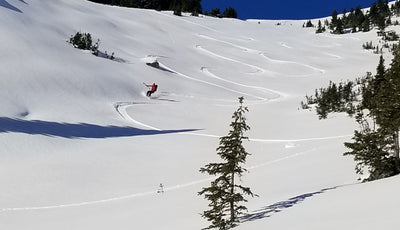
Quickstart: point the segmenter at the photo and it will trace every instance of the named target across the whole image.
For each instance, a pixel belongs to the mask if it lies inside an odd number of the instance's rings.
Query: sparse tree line
[[[180,16],[182,15],[182,12],[190,12],[192,16],[197,16],[203,12],[201,4],[201,0],[88,0],[90,1],[103,4],[114,5],[126,7],[140,8],[149,9],[154,9],[159,11],[164,10],[169,10],[174,11],[174,14]],[[225,9],[222,13],[219,8],[212,9],[210,12],[204,12],[204,14],[209,16],[218,17],[237,18],[237,13],[235,9],[231,7]]]
[[[385,70],[384,60],[381,55],[377,70],[376,76],[369,73],[365,76],[354,81],[344,82],[337,84],[331,82],[327,88],[322,88],[316,91],[314,96],[306,96],[306,102],[302,102],[303,109],[310,109],[312,104],[316,107],[316,111],[320,119],[327,118],[328,113],[337,112],[346,112],[349,116],[353,117],[358,124],[360,128],[354,132],[353,142],[346,142],[344,145],[350,150],[343,154],[353,156],[356,162],[356,172],[361,175],[367,173],[368,177],[364,180],[374,180],[396,175],[400,173],[400,150],[399,141],[400,119],[400,49],[397,45],[393,52],[394,56],[389,68]]]
[[[162,10],[172,10],[177,15],[181,15],[181,12],[190,12],[194,15],[197,15],[202,12],[201,0],[88,0],[90,1],[103,4],[114,5],[126,7],[138,8],[149,9],[153,9],[161,11]]]
[[[400,16],[400,2],[396,1],[390,8],[388,0],[378,0],[373,3],[369,10],[364,13],[360,6],[353,8],[351,8],[349,12],[345,9],[341,12],[341,16],[336,9],[332,12],[331,16],[331,20],[325,19],[322,23],[321,20],[318,21],[316,33],[321,33],[327,30],[334,34],[341,34],[351,32],[351,33],[360,32],[367,32],[376,27],[382,31],[387,27],[391,25],[397,25],[400,23],[398,21],[392,22],[392,16]],[[307,27],[315,27],[310,20],[302,26]]]
[[[322,33],[328,30],[329,31],[334,34],[338,34],[362,32],[367,32],[374,28],[378,28],[378,37],[381,37],[379,44],[374,44],[370,41],[363,44],[362,49],[371,50],[376,54],[383,54],[385,49],[392,53],[398,44],[392,42],[399,41],[399,35],[394,31],[385,31],[386,28],[391,25],[400,25],[399,21],[393,21],[392,16],[400,16],[400,1],[396,1],[389,6],[388,0],[378,0],[373,3],[369,10],[364,12],[359,5],[356,9],[352,8],[349,12],[345,9],[340,16],[337,10],[332,11],[331,20],[325,19],[323,23],[319,19],[317,26],[314,25],[311,20],[309,20],[303,24],[303,27],[316,27],[316,34],[317,33]]]

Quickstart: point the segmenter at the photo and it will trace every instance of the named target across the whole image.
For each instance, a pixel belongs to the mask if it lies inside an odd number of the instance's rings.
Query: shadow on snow
[[[0,6],[3,7],[7,8],[7,9],[15,11],[19,13],[24,13],[21,10],[7,2],[6,0],[0,0]],[[24,0],[19,0],[19,1],[24,3],[27,4]]]
[[[199,129],[160,130],[148,130],[131,127],[109,126],[101,126],[92,124],[82,123],[75,124],[51,122],[47,121],[33,120],[31,121],[4,117],[0,117],[0,133],[22,133],[34,135],[42,135],[67,138],[100,138],[123,137],[137,136],[154,135],[187,132],[196,131]]]
[[[274,213],[278,213],[294,206],[297,205],[305,200],[314,196],[317,195],[324,193],[328,191],[336,189],[340,187],[346,186],[347,185],[343,185],[341,186],[337,186],[329,188],[326,188],[316,192],[308,193],[297,196],[289,199],[285,201],[281,201],[271,205],[267,206],[255,211],[252,213],[242,216],[240,219],[241,222],[253,221],[257,220],[271,217]]]

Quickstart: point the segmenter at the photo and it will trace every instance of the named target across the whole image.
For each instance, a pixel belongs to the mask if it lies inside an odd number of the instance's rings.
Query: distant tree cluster
[[[204,12],[204,14],[210,16],[214,17],[227,18],[237,18],[237,11],[233,8],[231,7],[229,7],[225,9],[223,13],[222,14],[219,8],[212,9],[210,12]]]
[[[365,77],[357,79],[355,82],[342,83],[338,86],[331,82],[327,88],[316,91],[315,99],[311,97],[307,97],[307,103],[301,102],[304,108],[315,102],[319,118],[324,120],[330,112],[346,112],[353,117],[360,126],[360,130],[355,130],[352,142],[345,143],[345,145],[350,151],[343,154],[353,156],[356,162],[356,173],[361,174],[368,172],[368,178],[365,180],[375,180],[395,175],[400,173],[400,149],[399,140],[400,118],[400,49],[397,45],[393,51],[394,57],[389,69],[385,69],[384,60],[381,55],[375,76],[368,72]]]
[[[197,16],[202,13],[202,9],[201,0],[88,0],[90,1],[103,4],[114,5],[126,7],[140,8],[149,9],[154,9],[159,11],[164,10],[170,10],[174,11],[174,15],[181,16],[183,12],[190,12],[193,16]],[[231,7],[227,7],[222,14],[219,8],[212,9],[210,12],[204,12],[205,15],[216,17],[225,18],[237,18],[237,11]]]
[[[321,33],[325,31],[327,26],[333,34],[342,34],[347,32],[351,32],[353,33],[362,31],[363,32],[367,32],[371,30],[371,28],[376,27],[382,31],[388,26],[393,24],[391,18],[393,16],[400,16],[400,2],[396,1],[390,8],[389,5],[388,0],[378,0],[374,2],[368,11],[364,13],[361,8],[361,5],[355,8],[351,8],[349,12],[345,9],[341,12],[341,17],[339,16],[339,12],[335,9],[331,15],[331,21],[326,20],[323,27],[321,21],[318,22],[318,27],[316,33]]]
[[[179,15],[183,12],[190,12],[194,15],[197,15],[202,12],[201,0],[88,0],[90,1],[104,4],[138,8],[161,10],[170,10],[174,11],[174,14]]]
[[[342,82],[337,84],[330,81],[328,88],[320,88],[319,90],[315,90],[315,96],[306,96],[306,102],[301,102],[303,109],[308,109],[310,104],[316,104],[316,110],[318,115],[320,119],[325,119],[329,113],[334,112],[346,112],[353,113],[354,109],[352,106],[351,102],[354,101],[357,94],[353,91],[353,87],[354,83],[352,81]]]

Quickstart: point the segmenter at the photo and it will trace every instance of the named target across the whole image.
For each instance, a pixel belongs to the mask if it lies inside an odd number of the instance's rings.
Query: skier
[[[150,88],[149,91],[148,90],[146,94],[149,98],[151,95],[152,94],[157,91],[158,85],[157,86],[154,82],[152,85],[148,85],[144,83],[146,87],[149,87]]]

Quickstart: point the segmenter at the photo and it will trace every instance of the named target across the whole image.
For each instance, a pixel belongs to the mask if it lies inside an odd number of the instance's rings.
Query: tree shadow
[[[332,190],[336,189],[340,187],[345,186],[343,185],[341,186],[337,186],[329,188],[326,188],[316,192],[308,193],[293,197],[285,201],[281,201],[271,205],[262,208],[244,216],[240,218],[240,222],[254,221],[257,220],[271,217],[273,214],[278,213],[294,206],[302,202],[307,199],[312,197],[326,192]]]
[[[19,13],[24,13],[21,10],[7,2],[6,0],[0,0],[0,6],[6,8],[10,10],[12,10]],[[19,1],[24,3],[27,4],[24,0],[19,0]]]
[[[148,130],[131,127],[109,126],[101,126],[92,124],[82,123],[75,124],[54,122],[35,120],[30,121],[19,119],[15,119],[4,117],[0,117],[0,133],[21,133],[35,135],[41,135],[68,138],[101,138],[124,137],[138,136],[155,135],[177,133],[196,131],[200,129],[190,129],[168,130]]]

